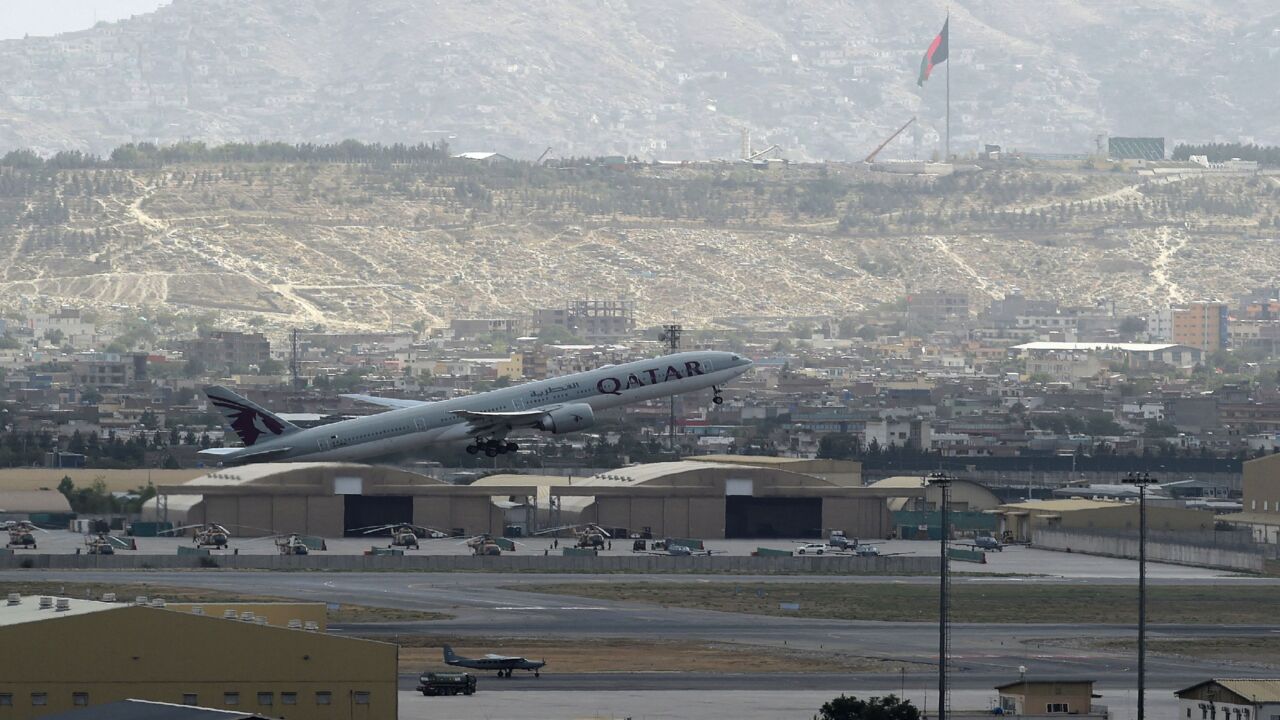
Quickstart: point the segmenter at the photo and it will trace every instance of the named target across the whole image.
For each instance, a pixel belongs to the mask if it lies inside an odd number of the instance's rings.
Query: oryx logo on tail
[[[221,386],[212,386],[205,389],[205,393],[214,407],[218,408],[226,419],[228,425],[239,437],[246,447],[252,446],[264,435],[275,437],[298,431],[297,427],[283,420],[261,407]]]

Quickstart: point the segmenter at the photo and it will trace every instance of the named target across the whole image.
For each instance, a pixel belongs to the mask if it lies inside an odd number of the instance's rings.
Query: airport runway
[[[935,623],[881,622],[754,616],[522,592],[501,586],[548,582],[739,582],[748,586],[797,581],[801,578],[646,575],[611,576],[518,574],[312,573],[205,571],[7,571],[0,573],[0,582],[20,579],[77,582],[133,582],[259,593],[315,601],[357,603],[393,608],[449,613],[453,619],[430,622],[397,622],[331,627],[331,631],[381,635],[430,634],[588,638],[696,639],[844,653],[930,665],[937,662],[937,636]],[[1123,625],[954,623],[951,653],[957,681],[971,687],[989,687],[992,678],[1009,678],[1023,665],[1036,675],[1133,679],[1133,656],[1040,644],[1035,641],[1086,637],[1133,638],[1134,627]],[[1149,677],[1180,681],[1209,676],[1268,674],[1233,665],[1180,658],[1148,658]],[[1275,631],[1270,627],[1204,625],[1149,625],[1150,639],[1232,635],[1255,636]],[[821,578],[803,581],[898,582],[937,582],[930,578]],[[628,673],[599,680],[622,689],[631,687]],[[987,578],[1015,592],[1019,578]],[[1100,582],[1079,577],[1060,582]],[[965,578],[959,582],[980,582],[985,579]]]

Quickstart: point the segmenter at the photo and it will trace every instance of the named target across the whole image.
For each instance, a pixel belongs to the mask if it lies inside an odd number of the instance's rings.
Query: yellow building
[[[1252,530],[1255,541],[1275,544],[1280,542],[1280,454],[1272,454],[1243,463],[1243,512],[1219,516],[1219,520]]]
[[[74,599],[10,596],[0,611],[0,689],[0,720],[19,720],[132,698],[315,720],[396,720],[398,709],[397,684],[398,649],[396,645],[145,606]]]
[[[1102,501],[1079,499],[1063,499],[1004,504],[994,512],[1001,516],[1001,533],[1011,533],[1016,541],[1032,541],[1037,528],[1073,530],[1137,531],[1139,526],[1139,505],[1135,502]],[[1213,530],[1215,517],[1209,511],[1172,507],[1151,506],[1148,502],[1147,513],[1148,530],[1176,531],[1181,530]]]
[[[1093,711],[1093,680],[1022,680],[995,687],[999,694],[999,706],[1003,715],[1031,716],[1050,715],[1090,715]]]

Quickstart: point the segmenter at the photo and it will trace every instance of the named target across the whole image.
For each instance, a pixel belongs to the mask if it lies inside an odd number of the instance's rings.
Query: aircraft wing
[[[388,398],[362,394],[343,394],[339,396],[346,398],[393,409],[399,409],[415,407],[419,407],[431,404],[430,402],[424,401],[406,399]]]
[[[244,464],[258,462],[264,462],[274,457],[287,453],[293,449],[287,446],[268,449],[237,456],[228,460],[237,464]],[[216,459],[244,450],[246,448],[209,448],[196,453],[200,456]]]
[[[453,414],[470,421],[473,426],[484,426],[504,424],[514,427],[537,427],[539,420],[548,413],[546,408],[541,409],[506,412],[489,412],[462,410],[453,411]]]
[[[485,658],[489,660],[522,660],[523,658],[516,657],[510,656],[504,656],[496,654],[486,654]]]

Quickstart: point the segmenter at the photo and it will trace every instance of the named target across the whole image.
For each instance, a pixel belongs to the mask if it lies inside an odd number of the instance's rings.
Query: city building
[[[253,365],[260,366],[270,360],[270,343],[262,333],[246,333],[235,331],[213,331],[206,336],[187,342],[184,349],[186,359],[197,361],[212,371],[218,372],[233,368],[244,370]]]
[[[1197,348],[1205,352],[1213,352],[1227,347],[1229,339],[1229,307],[1227,303],[1212,301],[1200,301],[1173,306],[1159,310],[1152,319],[1151,332],[1156,339]]]
[[[635,332],[635,302],[626,300],[574,300],[559,308],[546,308],[538,310],[535,316],[535,324],[544,331],[551,327],[562,327],[574,336],[593,341],[623,338]]]
[[[910,293],[906,297],[906,309],[908,322],[929,326],[956,321],[966,321],[970,318],[969,297],[966,293],[937,290]]]
[[[157,600],[145,605],[11,594],[0,608],[0,645],[23,650],[0,654],[0,717],[22,720],[129,699],[137,699],[287,717],[329,719],[396,720],[398,708],[397,681],[398,649],[396,645],[270,625],[169,609]]]
[[[1280,715],[1280,679],[1244,678],[1240,679],[1214,678],[1175,692],[1179,702],[1179,710],[1176,717],[1181,720],[1270,720]]]

